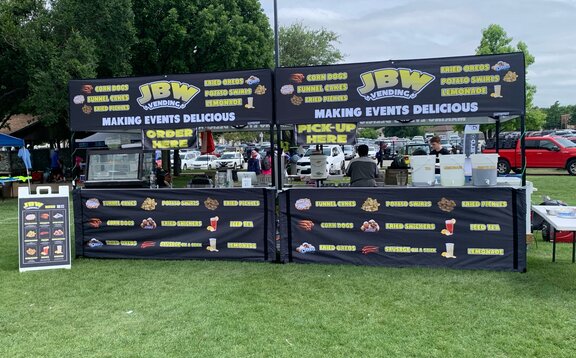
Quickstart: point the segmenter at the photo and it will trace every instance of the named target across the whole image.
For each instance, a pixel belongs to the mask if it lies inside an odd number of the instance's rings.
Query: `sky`
[[[344,63],[415,59],[474,55],[482,37],[482,30],[494,23],[502,26],[514,46],[520,41],[526,43],[528,50],[535,58],[535,62],[527,70],[527,81],[537,87],[534,104],[540,107],[549,107],[557,101],[562,105],[576,105],[576,0],[484,0],[480,1],[464,0],[277,0],[278,26],[288,26],[295,22],[299,22],[311,29],[326,29],[336,32],[340,37],[340,43],[335,45],[345,56]],[[259,0],[273,28],[274,24],[274,0]]]

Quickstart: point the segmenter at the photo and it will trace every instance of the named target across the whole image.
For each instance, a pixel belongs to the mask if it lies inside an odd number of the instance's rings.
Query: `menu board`
[[[278,123],[316,123],[346,121],[370,121],[421,124],[447,123],[446,118],[457,118],[458,124],[462,117],[496,117],[520,115],[525,112],[525,68],[523,53],[414,60],[406,60],[307,67],[277,68],[275,74],[275,85],[276,114]]]
[[[204,259],[227,259],[265,261],[275,259],[274,229],[274,191],[260,188],[240,189],[190,189],[76,190],[74,196],[76,254],[81,256],[107,258]]]
[[[186,74],[146,77],[75,80],[69,81],[70,121],[70,129],[75,131],[119,130],[130,129],[170,129],[226,125],[267,124],[272,123],[272,72],[268,69],[210,73]]]
[[[325,188],[321,189],[291,189],[280,195],[283,248],[282,256],[288,261],[303,263],[344,263],[365,265],[412,266],[430,266],[466,269],[487,269],[517,271],[526,271],[525,230],[525,193],[523,189],[501,188],[396,188],[392,189],[360,188],[339,189]]]
[[[61,186],[58,194],[51,194],[51,187],[38,187],[37,191],[41,194],[30,194],[27,187],[19,187],[19,271],[24,271],[57,268],[71,268],[70,249],[69,212],[69,190],[67,186]]]

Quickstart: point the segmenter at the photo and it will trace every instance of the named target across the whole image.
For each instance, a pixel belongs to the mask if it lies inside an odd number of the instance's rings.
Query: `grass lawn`
[[[544,357],[573,357],[576,343],[576,264],[571,263],[571,244],[558,244],[557,263],[551,263],[551,244],[540,240],[528,247],[528,272],[524,274],[486,271],[461,271],[444,269],[367,267],[338,265],[309,265],[202,261],[118,260],[74,259],[71,270],[53,270],[19,273],[17,251],[17,204],[15,199],[8,199],[0,205],[0,357]],[[538,189],[532,199],[539,202],[543,193],[576,205],[573,176],[539,177],[528,177]]]

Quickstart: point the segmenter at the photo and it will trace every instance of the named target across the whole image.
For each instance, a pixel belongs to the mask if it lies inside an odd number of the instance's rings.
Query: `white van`
[[[328,174],[336,173],[341,174],[345,174],[345,157],[341,147],[337,145],[323,145],[323,153],[326,157]],[[315,152],[315,145],[306,150],[302,158],[297,161],[297,175],[307,175],[311,174],[310,156],[314,150]]]

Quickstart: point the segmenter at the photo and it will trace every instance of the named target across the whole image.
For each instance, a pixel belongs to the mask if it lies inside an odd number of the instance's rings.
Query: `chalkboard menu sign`
[[[37,187],[37,194],[30,193],[28,187],[19,187],[19,209],[19,272],[56,268],[71,268],[69,217],[69,190],[67,186],[60,186],[58,194],[51,194],[51,187]]]

